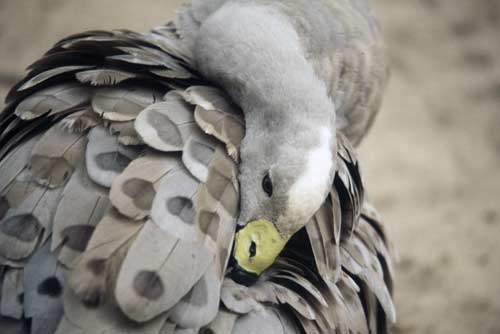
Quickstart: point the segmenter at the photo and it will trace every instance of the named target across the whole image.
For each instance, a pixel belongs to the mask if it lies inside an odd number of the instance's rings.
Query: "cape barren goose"
[[[197,0],[181,9],[175,21],[143,34],[130,31],[90,31],[63,39],[30,67],[30,73],[9,92],[0,120],[0,332],[44,334],[181,333],[386,333],[396,316],[391,296],[392,270],[388,244],[379,215],[363,197],[363,187],[354,148],[367,131],[379,107],[388,72],[378,25],[366,0],[282,1],[256,0]]]

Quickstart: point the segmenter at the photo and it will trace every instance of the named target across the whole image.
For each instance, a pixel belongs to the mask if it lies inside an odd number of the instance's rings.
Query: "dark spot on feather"
[[[99,259],[95,258],[97,259],[92,259],[87,263],[87,267],[93,274],[97,276],[99,275],[105,270],[106,266],[106,260],[104,259]]]
[[[194,142],[192,146],[192,153],[195,158],[204,165],[207,166],[209,165],[215,150],[211,147],[202,143],[198,142]]]
[[[30,242],[36,239],[40,233],[41,227],[39,223],[35,217],[30,214],[25,214],[21,215],[17,215],[9,218],[4,221],[3,224],[0,224],[0,231],[7,235],[15,238],[21,241],[26,242]]]
[[[183,143],[182,138],[180,132],[175,124],[166,116],[160,113],[155,111],[151,111],[147,116],[147,121],[156,131],[159,138],[166,143],[175,146],[181,146]]]
[[[61,236],[64,241],[64,245],[76,251],[80,252],[84,251],[94,231],[95,227],[90,225],[77,225],[75,226],[71,226],[66,228],[61,232]]]
[[[148,271],[144,270],[139,273],[134,279],[133,286],[137,294],[140,296],[150,300],[156,300],[160,298],[164,292],[164,287],[163,283],[161,279],[157,273],[153,271]]]
[[[179,197],[170,198],[167,202],[167,207],[168,211],[174,215],[178,216],[184,223],[192,224],[194,219],[194,212],[192,200],[188,198],[179,196]]]
[[[216,213],[206,211],[202,211],[199,215],[198,221],[200,230],[205,234],[207,235],[215,241],[217,240],[220,218],[218,214]]]
[[[150,209],[154,198],[156,194],[156,192],[153,186],[150,182],[138,178],[134,178],[128,180],[123,183],[122,189],[124,193],[132,199],[134,203],[138,208],[142,210],[146,210]]]
[[[46,295],[54,298],[59,297],[62,293],[62,287],[59,281],[56,277],[53,276],[48,278],[41,283],[39,285],[37,290],[39,294],[44,295]]]
[[[7,212],[9,208],[9,204],[7,200],[2,196],[0,196],[0,220],[3,219],[3,218]]]
[[[129,158],[118,152],[110,152],[106,153],[102,153],[96,156],[95,160],[98,167],[104,170],[112,171],[120,173],[127,167],[131,160]]]

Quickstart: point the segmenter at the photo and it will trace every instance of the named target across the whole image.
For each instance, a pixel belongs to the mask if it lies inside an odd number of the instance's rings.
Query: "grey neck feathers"
[[[308,61],[299,36],[286,16],[277,9],[269,6],[258,5],[246,2],[228,2],[214,13],[202,24],[195,43],[194,52],[199,69],[206,76],[224,88],[244,111],[247,125],[247,131],[253,128],[265,128],[276,134],[285,132],[289,136],[291,131],[313,130],[319,126],[328,127],[333,132],[335,128],[335,111],[333,103],[329,97],[324,82],[316,76],[311,65]]]

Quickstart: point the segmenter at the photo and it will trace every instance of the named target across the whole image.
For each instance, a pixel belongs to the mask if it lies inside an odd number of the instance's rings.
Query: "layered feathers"
[[[188,38],[171,23],[146,34],[124,31],[93,31],[69,37],[59,42],[31,67],[27,77],[11,90],[0,118],[0,325],[16,333],[195,333],[211,330],[216,333],[384,333],[395,317],[391,296],[392,271],[389,247],[380,218],[364,198],[358,162],[347,137],[338,133],[337,173],[328,198],[306,227],[296,234],[270,269],[251,287],[240,286],[225,276],[232,268],[230,257],[239,209],[238,163],[240,143],[245,133],[244,115],[224,92],[200,76],[193,62]],[[186,9],[180,17],[180,27],[200,20],[217,6],[213,8],[195,7]]]

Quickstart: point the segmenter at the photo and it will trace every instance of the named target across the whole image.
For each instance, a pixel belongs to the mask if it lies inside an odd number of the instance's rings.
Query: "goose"
[[[7,95],[0,120],[0,332],[41,334],[124,333],[158,334],[163,333],[388,333],[396,318],[392,297],[393,273],[390,244],[380,215],[365,197],[356,148],[369,129],[380,106],[389,73],[380,29],[367,0],[194,0],[180,9],[175,20],[145,33],[122,30],[85,32],[62,39],[29,68],[28,74]]]

